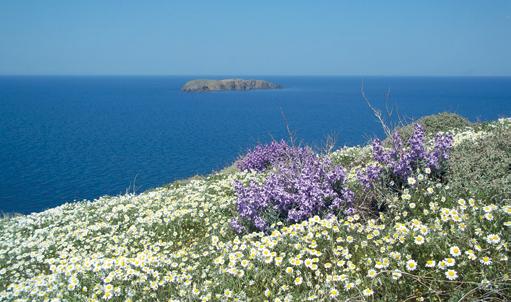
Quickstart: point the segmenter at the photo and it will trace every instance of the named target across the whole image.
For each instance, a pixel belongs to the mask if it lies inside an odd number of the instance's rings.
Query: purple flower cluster
[[[248,229],[267,230],[272,222],[280,221],[292,223],[302,221],[316,215],[332,215],[344,210],[348,212],[352,211],[353,193],[344,187],[345,179],[344,170],[339,166],[333,166],[329,160],[318,156],[308,148],[294,148],[288,156],[294,159],[289,161],[281,161],[276,164],[276,170],[272,172],[262,185],[251,182],[247,187],[240,183],[235,183],[235,189],[237,196],[237,208],[239,217],[231,221],[231,226],[240,233]]]
[[[366,168],[364,172],[358,171],[357,172],[357,178],[360,184],[361,184],[367,189],[368,189],[372,188],[374,183],[380,178],[380,176],[382,169],[381,167],[373,165],[371,165]]]
[[[394,132],[392,136],[392,150],[386,151],[380,140],[376,139],[373,141],[372,148],[373,158],[382,165],[382,169],[376,166],[370,166],[364,171],[358,171],[357,178],[364,187],[371,188],[375,180],[379,179],[381,173],[386,172],[399,185],[406,183],[406,179],[418,168],[430,168],[433,173],[439,173],[442,167],[443,162],[448,159],[453,140],[452,135],[436,134],[434,147],[432,151],[428,152],[425,145],[425,132],[423,126],[416,124],[412,135],[408,141],[408,148],[406,148],[398,132]]]
[[[290,149],[293,149],[283,140],[279,142],[273,141],[272,143],[264,145],[258,145],[252,150],[247,153],[243,158],[238,161],[237,165],[238,169],[243,170],[250,170],[263,171],[275,163],[286,158],[289,153]]]
[[[442,162],[448,159],[453,144],[453,140],[452,136],[448,135],[443,135],[437,134],[435,137],[435,145],[433,151],[428,154],[427,159],[427,163],[430,168],[435,169],[440,169]]]

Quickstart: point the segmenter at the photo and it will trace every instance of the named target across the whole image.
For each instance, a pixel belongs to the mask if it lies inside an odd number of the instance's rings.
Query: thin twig
[[[335,147],[336,143],[335,135],[333,134],[329,135],[327,135],[325,139],[325,144],[323,150],[324,154],[328,154],[332,152]]]
[[[290,140],[291,145],[294,146],[295,146],[295,136],[294,134],[291,130],[289,126],[289,124],[287,119],[282,108],[280,108],[281,110],[281,115],[285,124],[286,129]]]
[[[459,302],[463,301],[466,297],[467,297],[473,292],[477,290],[482,286],[479,285],[477,286],[463,295],[458,301]]]
[[[361,87],[361,93],[362,97],[366,102],[369,107],[375,116],[378,120],[384,131],[387,137],[391,137],[392,133],[390,129],[385,122],[383,117],[381,111],[376,109],[371,103],[367,96],[366,96],[364,88],[364,83],[362,80]]]

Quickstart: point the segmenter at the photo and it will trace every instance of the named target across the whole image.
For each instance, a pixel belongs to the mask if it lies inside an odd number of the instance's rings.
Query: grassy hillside
[[[426,130],[423,138],[410,127],[402,130],[406,137],[402,146],[384,147],[383,153],[400,160],[407,154],[420,151],[428,155],[409,163],[413,168],[402,177],[394,168],[378,160],[377,146],[347,147],[328,154],[311,154],[309,150],[280,145],[271,150],[262,148],[241,160],[249,169],[231,168],[208,176],[195,178],[139,194],[100,198],[94,201],[67,204],[36,214],[0,219],[0,300],[5,301],[279,301],[329,300],[374,301],[470,301],[474,300],[509,301],[511,294],[509,251],[511,216],[511,118],[483,124],[471,124],[461,118],[449,115],[446,119],[440,118],[432,125],[430,119],[422,121]],[[439,139],[433,136],[439,131],[450,131],[452,143],[448,153],[435,153]],[[424,140],[425,150],[415,150],[414,139]],[[436,156],[439,164],[430,167],[426,161]],[[370,174],[372,168],[378,168],[378,176]],[[245,211],[258,211],[255,216]]]

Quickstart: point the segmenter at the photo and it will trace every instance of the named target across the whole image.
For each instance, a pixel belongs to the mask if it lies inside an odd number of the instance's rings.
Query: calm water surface
[[[180,92],[180,86],[193,77],[0,77],[0,212],[14,212],[27,213],[43,210],[72,200],[91,199],[107,194],[118,194],[134,188],[138,192],[196,174],[204,174],[228,165],[247,149],[258,143],[287,137],[283,112],[290,127],[303,142],[319,147],[328,135],[335,135],[338,145],[364,144],[372,137],[382,135],[381,130],[360,95],[361,81],[365,82],[365,90],[375,106],[385,107],[384,95],[390,88],[390,97],[387,103],[398,110],[401,115],[410,118],[445,111],[457,112],[474,120],[486,120],[511,115],[511,77],[472,77],[468,78],[400,77],[258,77],[283,84],[286,89],[271,91],[234,92],[220,92],[205,94],[188,94]]]

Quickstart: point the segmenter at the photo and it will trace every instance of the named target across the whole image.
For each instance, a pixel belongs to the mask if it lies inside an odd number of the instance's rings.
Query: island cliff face
[[[266,81],[262,80],[255,80],[233,79],[224,79],[222,80],[192,80],[186,83],[181,89],[182,91],[189,92],[206,92],[211,91],[234,90],[242,90],[240,91],[259,89],[276,89],[281,88],[281,85]]]

